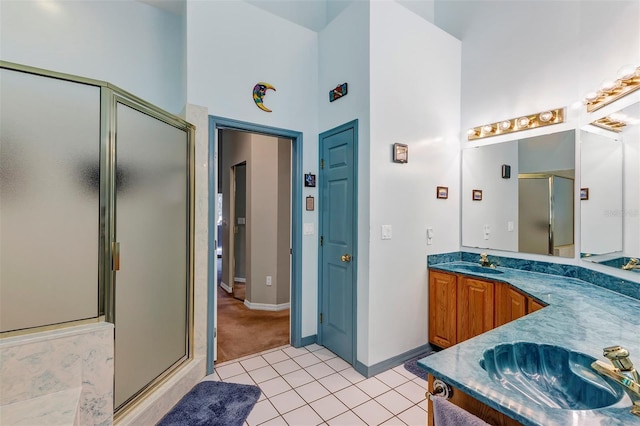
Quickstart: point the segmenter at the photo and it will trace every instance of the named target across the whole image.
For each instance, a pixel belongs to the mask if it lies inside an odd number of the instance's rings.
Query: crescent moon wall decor
[[[273,112],[263,104],[263,99],[266,93],[269,89],[276,91],[275,87],[268,83],[264,82],[259,82],[254,86],[253,91],[253,99],[258,108],[264,111],[269,112]]]

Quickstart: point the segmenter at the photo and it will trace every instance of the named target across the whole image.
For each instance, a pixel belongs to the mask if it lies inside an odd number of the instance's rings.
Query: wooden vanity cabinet
[[[459,274],[429,270],[429,342],[441,348],[446,348],[519,318],[547,306],[540,302],[527,296],[508,284],[501,282],[494,282]]]
[[[456,325],[457,279],[456,275],[437,271],[430,271],[429,276],[429,341],[434,344],[445,349],[457,343],[456,330]]]
[[[475,278],[464,276],[458,276],[458,283],[457,312],[457,341],[460,342],[481,334],[494,328],[494,295],[495,283]]]

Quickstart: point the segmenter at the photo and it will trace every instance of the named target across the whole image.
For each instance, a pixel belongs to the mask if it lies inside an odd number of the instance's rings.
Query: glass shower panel
[[[116,113],[116,144],[117,148],[116,171],[116,239],[120,244],[120,270],[116,272],[115,291],[115,408],[119,408],[148,384],[188,354],[188,240],[189,236],[188,207],[188,139],[187,133],[119,102]]]
[[[569,246],[574,244],[574,180],[558,176],[553,176],[553,202],[554,224],[554,244],[556,247],[561,246]]]
[[[0,68],[0,332],[8,331],[98,317],[98,292],[100,189],[100,92],[99,87]]]
[[[519,178],[518,183],[519,199],[518,213],[519,217],[518,228],[519,233],[518,240],[519,247],[518,251],[522,252],[544,254],[550,254],[550,199],[549,178]]]

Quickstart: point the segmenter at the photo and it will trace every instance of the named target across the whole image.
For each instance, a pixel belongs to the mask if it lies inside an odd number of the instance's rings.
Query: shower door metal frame
[[[99,223],[99,233],[96,237],[99,245],[97,282],[98,288],[97,317],[89,319],[80,319],[62,324],[44,325],[23,330],[18,334],[33,333],[97,321],[107,321],[115,324],[115,287],[116,275],[113,268],[115,260],[113,246],[117,242],[115,209],[117,201],[115,191],[116,169],[116,106],[120,103],[186,132],[187,136],[187,219],[188,223],[187,230],[187,274],[185,281],[187,292],[185,355],[126,401],[114,414],[115,421],[136,406],[146,396],[167,380],[180,366],[193,358],[194,284],[195,150],[195,127],[186,121],[118,87],[107,82],[0,60],[0,68],[92,86],[100,87],[100,193],[98,219]]]

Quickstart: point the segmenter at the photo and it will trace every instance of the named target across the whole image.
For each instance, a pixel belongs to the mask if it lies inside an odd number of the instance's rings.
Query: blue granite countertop
[[[561,346],[574,351],[585,353],[608,363],[602,354],[602,348],[619,344],[629,350],[632,359],[640,369],[640,301],[575,278],[497,267],[503,274],[496,274],[466,271],[460,266],[477,264],[461,261],[430,265],[430,269],[463,274],[495,281],[506,282],[526,294],[549,305],[545,308],[420,360],[418,365],[432,374],[489,406],[526,425],[562,426],[569,425],[640,425],[640,417],[630,414],[631,401],[627,395],[615,405],[593,410],[571,410],[552,408],[539,405],[509,391],[491,379],[478,363],[485,350],[502,343],[524,341]]]

